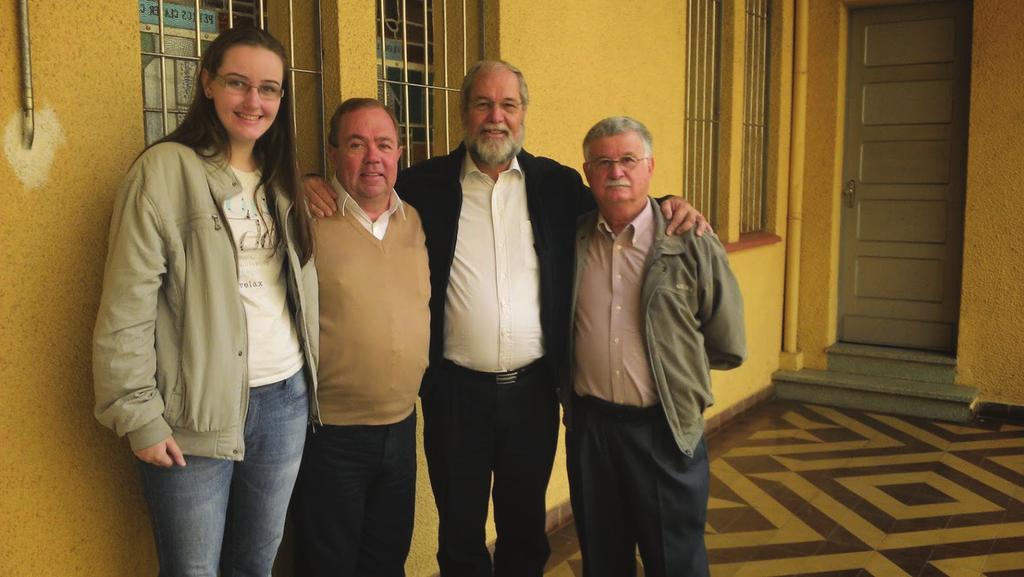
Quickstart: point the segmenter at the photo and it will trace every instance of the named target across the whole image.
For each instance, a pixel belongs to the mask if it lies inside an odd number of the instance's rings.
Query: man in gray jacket
[[[637,544],[647,577],[705,576],[709,574],[704,538],[709,482],[708,460],[703,435],[703,410],[713,402],[709,369],[730,369],[740,365],[746,354],[741,295],[721,244],[713,234],[666,237],[664,220],[647,194],[655,163],[650,133],[640,122],[627,117],[611,117],[596,124],[584,138],[585,173],[599,209],[581,218],[577,234],[569,380],[561,389],[567,412],[567,455],[571,497],[586,577],[635,575]]]

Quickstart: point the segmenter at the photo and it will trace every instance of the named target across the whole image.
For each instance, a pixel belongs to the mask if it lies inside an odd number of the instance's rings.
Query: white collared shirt
[[[544,346],[540,320],[540,287],[539,266],[527,204],[525,175],[514,157],[508,170],[499,174],[496,182],[479,170],[467,153],[461,172],[463,198],[455,250],[446,297],[445,315],[444,356],[459,365],[479,371],[496,372],[518,369],[543,356]]]
[[[337,179],[336,175],[331,175],[330,184],[338,194],[339,209],[342,216],[346,215],[346,210],[352,211],[358,222],[378,240],[383,240],[391,217],[396,212],[400,211],[402,218],[405,219],[404,204],[396,192],[392,188],[388,208],[373,222],[365,212],[344,188]]]

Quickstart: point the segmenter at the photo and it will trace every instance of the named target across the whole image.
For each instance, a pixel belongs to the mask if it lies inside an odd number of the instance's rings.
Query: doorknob
[[[856,181],[854,179],[850,179],[846,184],[842,192],[844,200],[846,206],[851,208],[854,207],[855,203]]]

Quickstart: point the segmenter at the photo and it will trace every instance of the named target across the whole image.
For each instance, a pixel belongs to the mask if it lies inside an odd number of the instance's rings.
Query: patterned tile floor
[[[773,400],[760,405],[732,422],[709,439],[712,481],[706,534],[712,577],[765,577],[803,575],[835,577],[1024,577],[1024,427],[1000,422],[980,422],[962,425]],[[583,574],[572,525],[552,534],[552,555],[545,577],[578,577]]]

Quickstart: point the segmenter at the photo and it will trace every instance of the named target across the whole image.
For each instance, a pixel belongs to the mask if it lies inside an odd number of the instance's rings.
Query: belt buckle
[[[500,385],[506,385],[516,383],[518,375],[518,371],[510,371],[503,373],[497,373],[495,376],[496,383]]]

